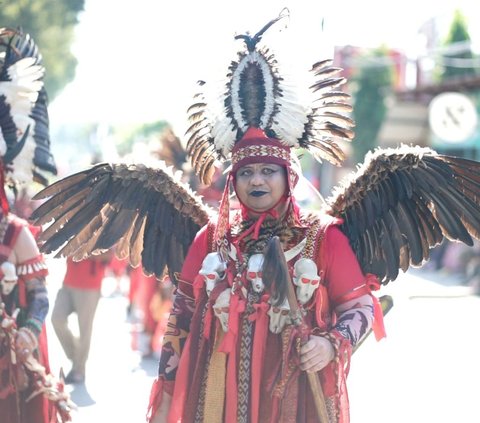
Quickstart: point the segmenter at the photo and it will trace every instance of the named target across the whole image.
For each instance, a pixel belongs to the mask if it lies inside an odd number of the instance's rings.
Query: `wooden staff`
[[[270,241],[265,254],[265,260],[263,270],[263,276],[264,280],[271,284],[278,284],[279,280],[283,280],[286,290],[285,294],[289,304],[291,317],[295,326],[302,328],[306,328],[296,297],[294,287],[289,274],[288,267],[279,238],[275,236]],[[329,423],[329,419],[324,396],[322,388],[316,372],[307,372],[308,381],[311,389],[318,418],[321,423]],[[307,339],[302,339],[302,345],[306,343]],[[268,259],[271,255],[273,260]],[[276,260],[276,264],[272,263]]]

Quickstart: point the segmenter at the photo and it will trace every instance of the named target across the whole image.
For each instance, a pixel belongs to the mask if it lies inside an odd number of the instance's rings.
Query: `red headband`
[[[289,188],[292,190],[298,180],[298,174],[292,168],[291,164],[292,160],[290,151],[291,149],[276,138],[271,138],[267,137],[264,131],[254,127],[250,127],[244,135],[235,145],[232,150],[232,174],[235,175],[236,171],[243,166],[256,163],[270,163],[280,165],[285,167],[287,171]]]

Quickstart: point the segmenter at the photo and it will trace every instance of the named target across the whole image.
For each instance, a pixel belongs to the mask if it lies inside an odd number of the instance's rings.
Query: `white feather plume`
[[[43,84],[44,69],[43,66],[36,64],[37,59],[33,57],[25,57],[10,65],[7,71],[7,74],[10,80],[0,82],[0,95],[4,96],[4,100],[10,108],[9,113],[16,127],[16,137],[19,142],[28,129],[28,134],[24,146],[18,155],[13,159],[13,166],[9,167],[6,173],[7,179],[22,183],[32,181],[32,171],[34,155],[36,144],[33,136],[35,128],[35,121],[30,116]],[[3,157],[7,151],[7,146],[3,135],[0,140],[0,151]]]

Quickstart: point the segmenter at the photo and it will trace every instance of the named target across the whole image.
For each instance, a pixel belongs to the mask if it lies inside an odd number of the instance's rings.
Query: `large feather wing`
[[[347,181],[335,190],[333,196],[328,201],[330,214],[344,218],[341,228],[348,237],[364,271],[376,274],[384,285],[397,278],[400,268],[405,272],[410,266],[419,267],[429,259],[429,250],[445,238],[473,245],[473,238],[480,239],[480,162],[439,154],[428,148],[402,146],[397,149],[378,149],[367,156],[365,161]]]
[[[188,248],[199,228],[206,224],[211,213],[189,187],[180,181],[180,172],[174,173],[161,162],[157,169],[140,165],[113,164],[103,163],[60,180],[39,192],[33,199],[38,200],[50,197],[34,211],[31,217],[36,225],[42,225],[54,221],[42,234],[39,239],[41,252],[48,253],[57,252],[56,257],[71,257],[75,260],[81,260],[91,255],[115,247],[118,258],[127,258],[132,266],[142,265],[146,274],[154,274],[160,279],[167,266],[171,276],[180,271]]]

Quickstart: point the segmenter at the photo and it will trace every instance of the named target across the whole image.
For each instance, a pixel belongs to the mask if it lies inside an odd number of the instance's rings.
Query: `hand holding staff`
[[[267,287],[273,287],[273,293],[276,303],[281,303],[286,296],[289,304],[291,317],[295,326],[301,327],[305,327],[295,294],[294,287],[289,274],[288,267],[279,238],[275,236],[270,241],[266,249],[263,267],[263,278],[264,282]],[[308,381],[312,392],[318,417],[321,423],[329,423],[329,420],[322,388],[316,372],[307,372]],[[305,343],[306,339],[301,341]]]

